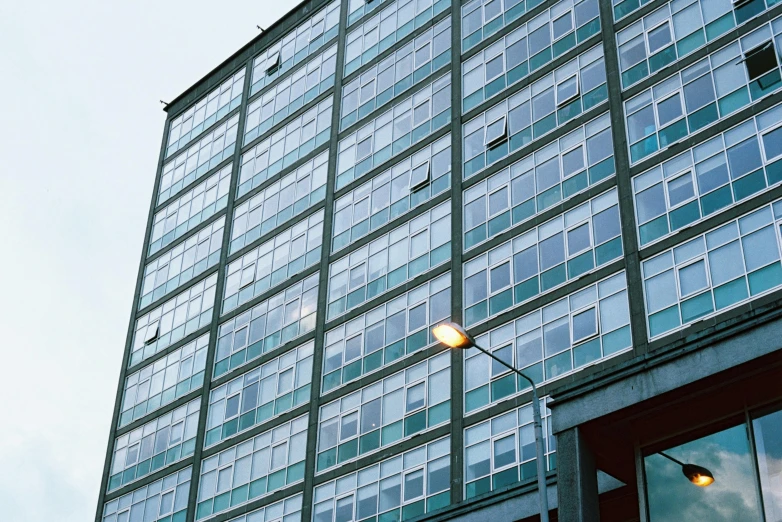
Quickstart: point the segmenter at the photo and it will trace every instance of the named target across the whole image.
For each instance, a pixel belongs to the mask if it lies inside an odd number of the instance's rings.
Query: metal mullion
[[[215,358],[222,300],[225,285],[227,260],[233,222],[228,218],[233,212],[241,162],[241,147],[239,141],[244,132],[244,127],[246,120],[245,113],[250,89],[252,57],[244,63],[249,69],[245,76],[245,80],[239,112],[239,120],[237,130],[237,142],[233,151],[231,180],[225,212],[226,220],[224,227],[223,238],[213,306],[213,313],[209,333],[209,341],[204,372],[204,382],[201,392],[201,403],[195,449],[193,461],[186,522],[193,522],[195,519],[200,479],[200,473],[209,405],[209,401]]]
[[[648,343],[645,303],[643,292],[643,279],[640,266],[637,229],[631,176],[619,174],[630,172],[629,144],[623,145],[627,141],[626,123],[622,98],[621,72],[618,59],[618,54],[613,24],[607,22],[613,19],[613,6],[611,2],[599,2],[601,20],[607,21],[601,25],[604,61],[606,72],[606,81],[610,111],[614,116],[611,127],[614,149],[614,158],[617,174],[614,178],[616,183],[619,212],[622,233],[621,234],[627,282],[627,292],[630,309],[630,323],[634,354],[642,354],[646,352]]]

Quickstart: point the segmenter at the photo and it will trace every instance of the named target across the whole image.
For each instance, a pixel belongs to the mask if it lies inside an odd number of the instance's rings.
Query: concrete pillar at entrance
[[[563,522],[600,522],[597,478],[597,471],[594,457],[579,428],[575,427],[557,434],[557,480],[558,502],[558,521]]]

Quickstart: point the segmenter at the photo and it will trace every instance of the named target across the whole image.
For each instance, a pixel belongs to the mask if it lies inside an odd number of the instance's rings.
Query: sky
[[[0,295],[0,503],[4,522],[85,522],[94,518],[117,385],[165,118],[160,101],[173,99],[258,34],[256,24],[266,28],[297,4],[299,0],[269,1],[138,0],[122,2],[95,0],[16,2],[0,0]]]

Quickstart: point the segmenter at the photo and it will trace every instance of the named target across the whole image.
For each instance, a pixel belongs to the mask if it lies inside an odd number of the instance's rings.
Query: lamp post
[[[658,454],[674,462],[682,467],[682,472],[694,485],[701,487],[706,487],[710,485],[714,482],[714,476],[708,469],[694,464],[684,463],[660,451]]]
[[[452,348],[464,349],[475,348],[514,372],[529,382],[532,388],[533,398],[532,402],[537,459],[537,476],[541,522],[549,522],[547,496],[542,426],[538,394],[535,384],[528,376],[483,348],[477,345],[472,337],[459,325],[455,323],[444,323],[434,328],[433,333],[440,342]]]

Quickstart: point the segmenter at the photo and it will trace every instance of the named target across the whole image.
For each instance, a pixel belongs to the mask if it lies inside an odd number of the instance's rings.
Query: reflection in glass
[[[767,522],[775,522],[782,521],[782,410],[775,412],[753,420],[753,427],[763,501]]]
[[[743,424],[663,451],[682,462],[695,464],[709,469],[716,480],[708,488],[694,487],[682,473],[681,466],[658,454],[649,455],[644,459],[650,522],[702,522],[729,522],[739,520],[761,520],[755,486],[754,473],[746,426]]]

